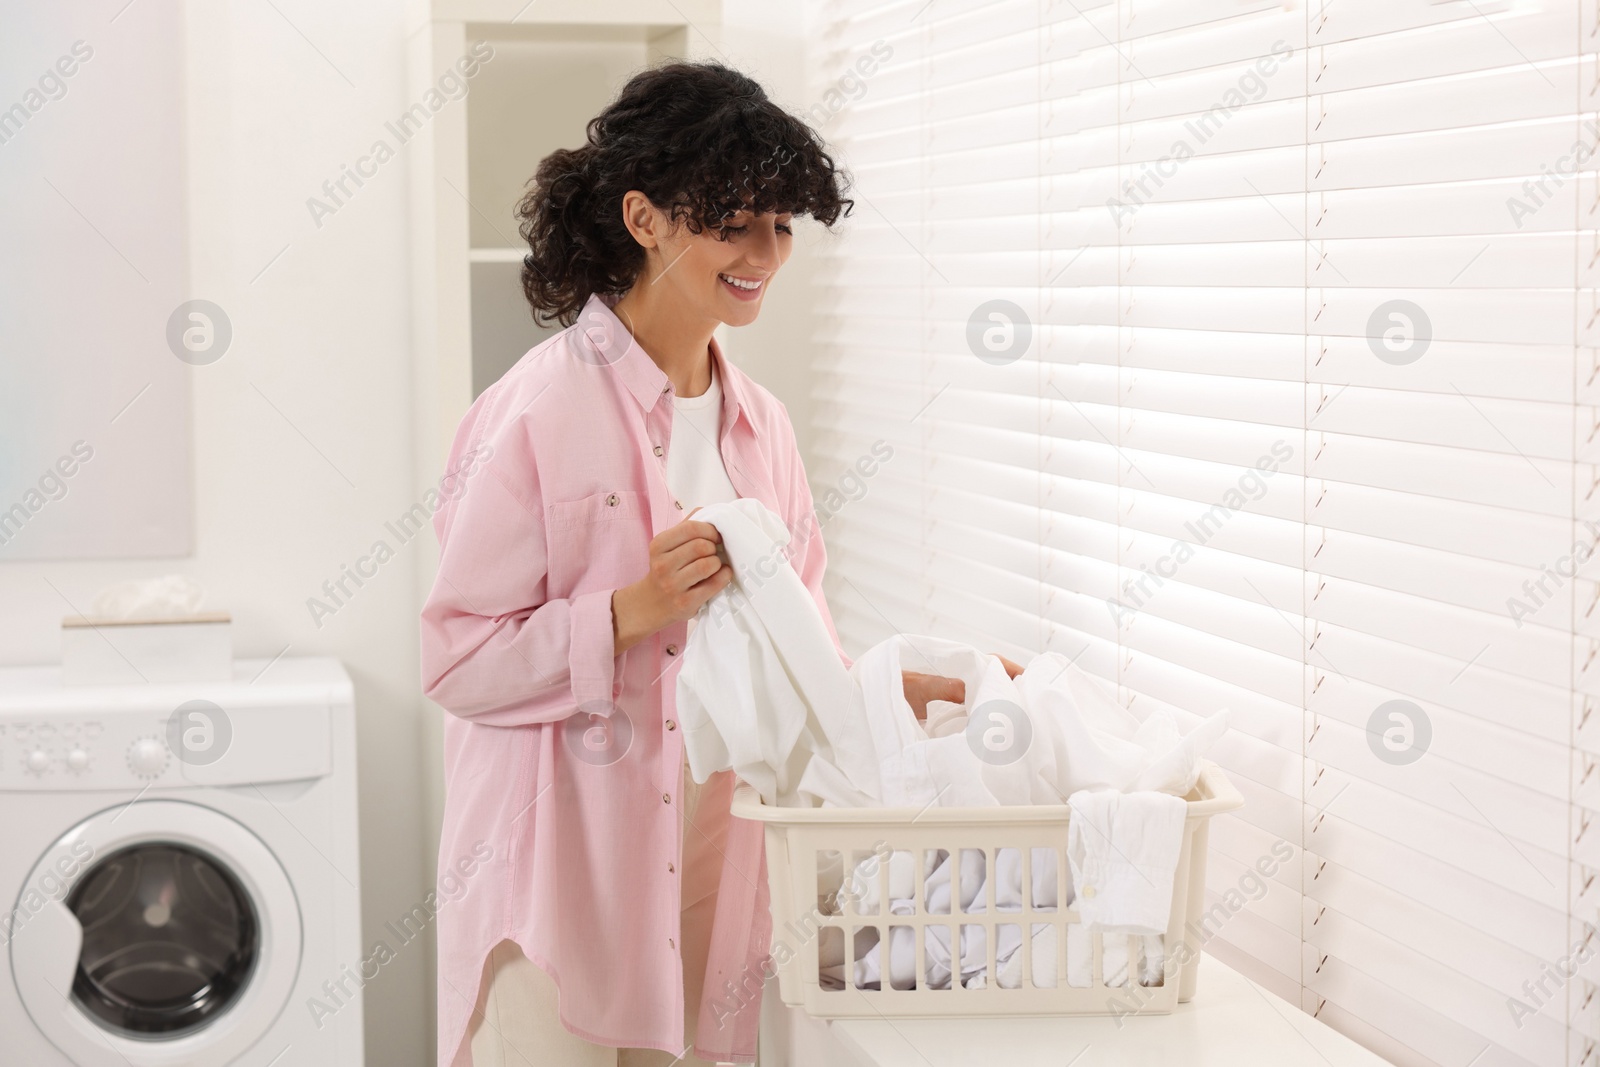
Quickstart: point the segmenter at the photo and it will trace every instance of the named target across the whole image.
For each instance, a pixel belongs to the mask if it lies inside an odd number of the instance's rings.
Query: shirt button
[[[607,495],[606,502],[608,506],[617,506],[619,499],[616,493]]]
[[[663,798],[664,803],[670,804],[671,802],[670,794],[664,793]]]
[[[670,731],[675,730],[676,726],[675,721],[669,718],[666,722],[666,728]]]
[[[665,650],[668,655],[676,655],[679,647],[674,644],[667,645]]]
[[[660,457],[664,455],[664,450],[662,446],[656,445],[653,450],[655,456]]]
[[[675,507],[679,510],[683,510],[683,506],[681,501],[674,500]]]
[[[675,864],[669,861],[668,866],[669,873],[675,873]]]
[[[668,938],[669,946],[675,949],[675,943],[673,938]]]
[[[1086,898],[1092,898],[1096,895],[1096,891],[1095,887],[1091,885],[1082,887],[1082,895]]]
[[[663,387],[662,392],[664,394],[669,393],[671,389],[670,383]]]

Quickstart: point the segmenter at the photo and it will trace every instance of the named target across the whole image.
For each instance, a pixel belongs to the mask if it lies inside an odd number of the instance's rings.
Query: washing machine
[[[359,1067],[362,1063],[362,991],[388,957],[361,956],[354,719],[351,681],[336,659],[284,657],[275,661],[237,660],[231,682],[63,686],[58,668],[0,669],[0,982],[0,1067]]]

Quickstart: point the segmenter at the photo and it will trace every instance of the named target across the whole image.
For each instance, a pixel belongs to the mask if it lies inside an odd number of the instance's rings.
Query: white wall
[[[420,797],[423,759],[420,743],[415,579],[409,559],[419,546],[398,546],[383,522],[407,509],[425,487],[412,476],[407,183],[405,155],[388,163],[318,230],[305,200],[372,145],[384,122],[404,108],[405,26],[398,4],[367,0],[328,5],[302,0],[187,4],[188,196],[192,294],[220,303],[234,323],[233,347],[219,362],[193,370],[195,549],[192,558],[137,561],[0,563],[0,664],[55,662],[63,595],[80,604],[112,580],[170,572],[191,574],[208,588],[210,605],[232,611],[238,656],[333,654],[344,661],[355,680],[359,725],[364,945],[425,895],[431,879]],[[366,989],[368,1063],[408,1067],[432,1063],[432,1002],[425,947],[405,947]],[[399,551],[336,615],[315,626],[305,601],[382,537]],[[95,48],[110,51],[149,9],[116,1],[97,4],[107,25]]]

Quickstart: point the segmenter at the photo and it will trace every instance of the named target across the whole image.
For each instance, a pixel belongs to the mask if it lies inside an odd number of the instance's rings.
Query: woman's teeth
[[[760,288],[762,284],[762,280],[746,280],[737,278],[724,274],[719,274],[719,278],[725,282],[737,288],[748,291],[752,291]]]

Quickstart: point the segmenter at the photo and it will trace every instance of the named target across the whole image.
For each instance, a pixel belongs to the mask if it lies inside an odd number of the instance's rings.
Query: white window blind
[[[1550,1066],[1600,1063],[1600,958],[1561,974],[1576,949],[1600,956],[1600,624],[1599,545],[1600,214],[1600,28],[1594,0],[891,0],[813,0],[812,40],[826,135],[856,179],[857,211],[840,239],[825,243],[817,303],[814,484],[830,553],[829,604],[852,653],[896,631],[942,634],[1016,657],[1054,649],[1112,683],[1135,714],[1164,705],[1189,718],[1228,708],[1235,728],[1216,753],[1248,804],[1212,830],[1206,950],[1399,1065]],[[1264,883],[1251,874],[1282,840],[1296,855]]]

